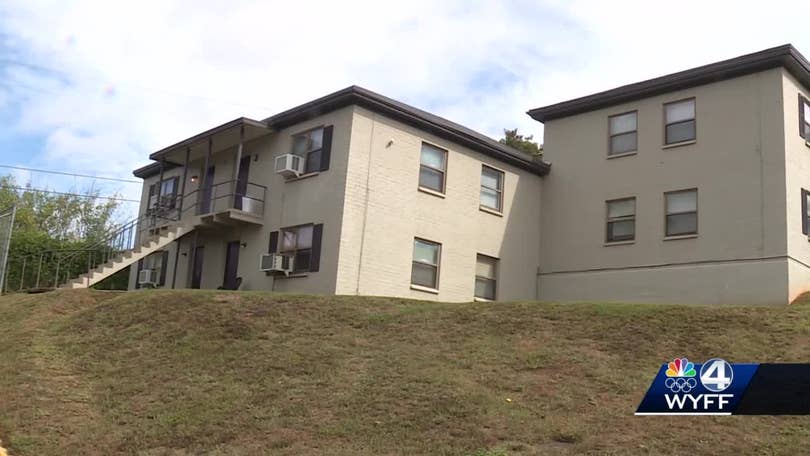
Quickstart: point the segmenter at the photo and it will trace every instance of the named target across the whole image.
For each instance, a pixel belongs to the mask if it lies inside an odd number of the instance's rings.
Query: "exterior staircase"
[[[138,246],[130,250],[126,250],[115,256],[105,263],[60,286],[59,288],[68,289],[87,288],[95,284],[166,246],[192,231],[196,228],[193,223],[183,223],[170,226],[164,230],[160,229],[157,234],[151,235]]]

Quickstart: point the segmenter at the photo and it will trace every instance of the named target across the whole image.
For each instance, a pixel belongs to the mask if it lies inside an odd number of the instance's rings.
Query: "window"
[[[686,100],[670,103],[664,105],[665,113],[665,145],[673,144],[695,140],[696,136],[695,107],[695,99]]]
[[[305,161],[305,173],[309,173],[316,172],[321,170],[322,153],[324,128],[321,127],[293,136],[293,154],[303,157]]]
[[[800,129],[800,134],[805,140],[810,141],[810,100],[809,100],[800,94],[799,97],[799,107]]]
[[[422,143],[420,159],[420,165],[419,186],[425,188],[439,192],[444,193],[446,165],[447,151],[425,143]]]
[[[637,151],[637,111],[609,117],[609,147],[608,156]]]
[[[430,241],[415,238],[412,266],[412,274],[411,281],[412,285],[427,287],[433,289],[438,289],[439,266],[440,260],[441,245]]]
[[[665,193],[666,219],[666,236],[675,236],[697,234],[698,228],[697,203],[697,189],[692,189]]]
[[[175,184],[175,178],[164,180],[161,184],[161,189],[160,194],[165,196],[166,195],[172,195],[176,193]]]
[[[491,300],[496,300],[497,280],[497,275],[498,259],[484,255],[478,253],[476,267],[475,288],[474,297]]]
[[[283,229],[281,233],[281,244],[280,252],[286,254],[290,255],[294,258],[293,271],[295,273],[307,271],[311,269],[313,237],[313,225],[305,225],[296,227]]]
[[[482,169],[480,199],[480,206],[495,210],[501,213],[502,209],[502,198],[503,190],[504,172],[495,169],[483,164]]]
[[[606,242],[613,242],[630,241],[634,240],[635,234],[635,224],[636,202],[635,197],[606,201],[607,211]]]
[[[149,191],[149,200],[148,209],[154,209],[160,206],[165,209],[174,209],[176,206],[179,177],[171,177],[150,186]],[[160,202],[157,200],[158,188],[159,184],[160,196]]]

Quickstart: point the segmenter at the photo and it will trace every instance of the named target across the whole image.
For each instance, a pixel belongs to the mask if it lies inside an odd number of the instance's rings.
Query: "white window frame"
[[[434,241],[414,236],[412,260],[411,281],[411,286],[414,287],[431,290],[437,290],[439,289],[441,266],[442,244]],[[435,269],[435,277],[433,286],[416,283],[413,280],[413,274],[414,266],[418,265],[431,267]],[[431,245],[436,247],[436,256],[437,262],[436,264],[415,260],[416,244],[418,242]]]
[[[474,298],[477,299],[489,301],[493,301],[497,300],[498,292],[498,279],[500,267],[500,263],[498,258],[483,254],[478,253],[476,256],[476,270],[474,292]],[[494,277],[479,276],[477,272],[479,260],[481,257],[494,262]],[[486,296],[479,296],[477,293],[477,285],[479,281],[492,282],[493,296],[490,297]]]
[[[503,213],[503,195],[505,183],[505,172],[501,170],[486,164],[482,164],[481,175],[481,187],[480,191],[481,195],[485,190],[495,191],[497,195],[497,207],[491,207],[483,203],[480,193],[479,196],[479,207],[485,209],[499,213]],[[494,188],[486,186],[483,181],[485,171],[487,170],[492,171],[498,175],[498,188]]]
[[[420,169],[418,181],[418,188],[431,193],[436,193],[444,195],[446,190],[446,184],[448,161],[448,150],[424,141],[421,144],[419,158]],[[423,163],[422,158],[423,151],[425,146],[435,149],[439,151],[443,152],[443,162],[444,168],[442,169]],[[421,170],[424,168],[440,173],[441,177],[441,189],[436,189],[426,185],[423,185],[421,177]]]

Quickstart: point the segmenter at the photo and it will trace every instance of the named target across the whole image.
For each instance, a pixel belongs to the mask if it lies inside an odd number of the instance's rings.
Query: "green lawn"
[[[385,298],[291,296],[256,292],[192,291],[145,291],[121,293],[80,290],[0,298],[0,436],[11,455],[152,455],[449,454],[472,455],[541,454],[802,454],[810,437],[810,421],[797,417],[633,417],[633,413],[660,364],[678,355],[700,362],[715,356],[738,362],[802,362],[810,360],[810,305],[801,301],[789,307],[769,308],[601,304],[489,303],[443,304]]]

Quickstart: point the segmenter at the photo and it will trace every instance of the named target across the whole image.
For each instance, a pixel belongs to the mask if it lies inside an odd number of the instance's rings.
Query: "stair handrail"
[[[121,253],[135,248],[146,243],[141,235],[149,230],[152,226],[141,227],[142,223],[153,221],[158,218],[170,221],[176,221],[176,218],[163,216],[163,215],[152,213],[148,213],[140,216],[116,227],[108,232],[91,244],[87,245],[85,249],[96,251],[101,250],[102,254],[98,262],[89,266],[88,272],[92,271],[100,264],[104,264],[110,261],[111,258]],[[54,286],[57,287],[64,283],[72,280],[69,274],[65,274],[65,281],[59,281],[59,263],[69,264],[70,261],[76,258],[80,253],[76,254],[61,258],[57,264],[57,271],[55,275]]]

